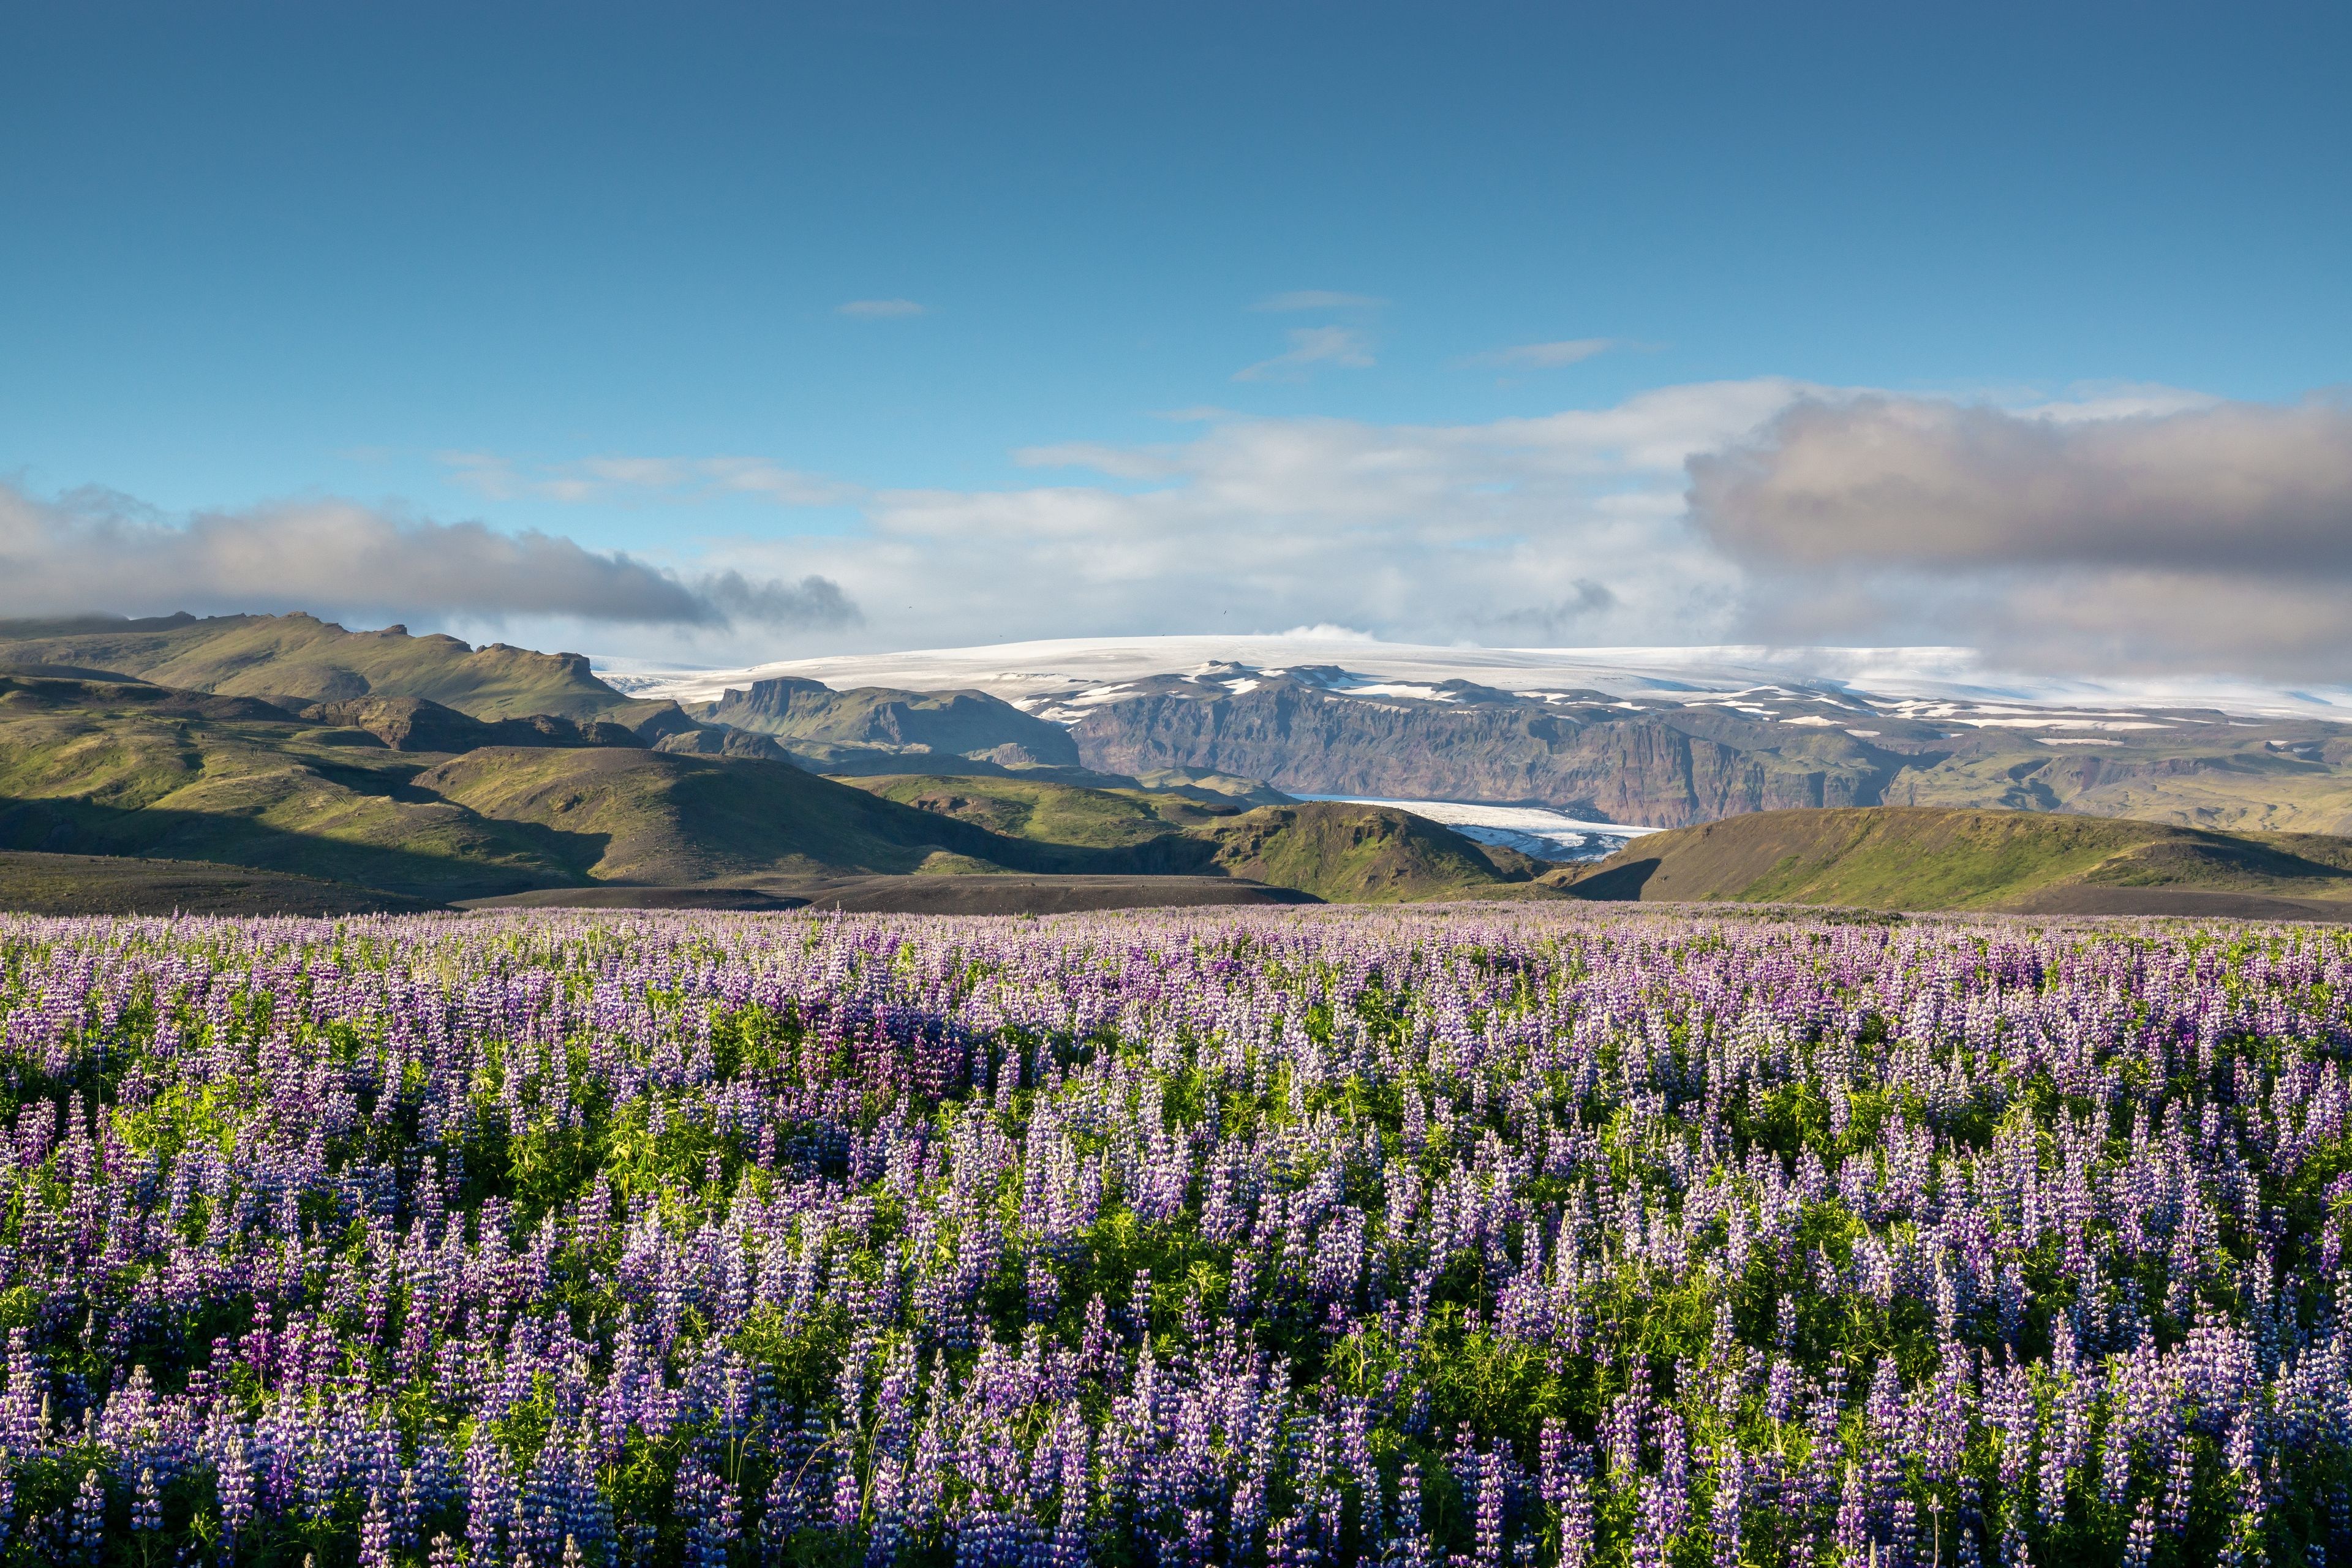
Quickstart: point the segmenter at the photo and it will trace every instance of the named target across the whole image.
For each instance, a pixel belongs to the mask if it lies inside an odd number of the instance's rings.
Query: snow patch
[[[1779,647],[1759,646],[1481,648],[1389,643],[1327,634],[1317,636],[1189,636],[1059,640],[795,659],[720,670],[608,658],[592,661],[600,676],[626,675],[634,695],[700,702],[760,679],[790,674],[842,688],[877,686],[921,690],[977,688],[1001,697],[1042,695],[1180,672],[1214,662],[1284,670],[1342,662],[1353,677],[1379,683],[1432,685],[1456,679],[1501,689],[1579,689],[1636,704],[1672,693],[1722,697],[1764,690],[1810,692],[1815,700],[1867,699],[1956,707],[1949,719],[1999,705],[2021,717],[2035,712],[2194,708],[2246,716],[2352,718],[2352,687],[2290,689],[2223,677],[2056,679],[2002,669],[1964,647]]]
[[[1400,682],[1374,682],[1350,685],[1338,689],[1339,694],[1353,697],[1392,697],[1440,701],[1459,701],[1458,694],[1442,691],[1433,686]]]

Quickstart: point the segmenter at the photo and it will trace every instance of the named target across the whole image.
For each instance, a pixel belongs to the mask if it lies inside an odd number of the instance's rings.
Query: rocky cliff
[[[1667,826],[1777,807],[1874,805],[1906,758],[1829,726],[1799,728],[1691,708],[1633,712],[1591,693],[1546,701],[1453,682],[1423,695],[1368,696],[1323,689],[1307,678],[1261,676],[1251,681],[1164,680],[1093,707],[1071,730],[1084,764],[1100,771],[1133,774],[1157,769],[1199,767],[1264,779],[1292,794],[1534,803],[1585,817]]]

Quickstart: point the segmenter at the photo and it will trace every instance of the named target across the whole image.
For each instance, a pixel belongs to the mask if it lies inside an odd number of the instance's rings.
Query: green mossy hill
[[[981,868],[1126,868],[1064,866],[1049,849],[892,803],[776,762],[656,753],[611,725],[505,721],[488,725],[419,701],[365,699],[307,708],[300,716],[254,700],[173,691],[137,683],[0,678],[0,849],[195,860],[290,872],[437,901],[620,880],[678,884],[746,872],[789,874],[817,868],[903,874],[950,855]],[[559,745],[584,735],[629,744]],[[529,745],[479,745],[512,733]]]
[[[955,755],[1010,765],[1077,766],[1077,747],[1062,726],[1030,715],[998,699],[979,691],[913,692],[877,688],[836,690],[814,680],[782,678],[754,682],[748,689],[728,689],[719,701],[698,708],[697,718],[782,739],[795,751],[822,758],[825,749]]]
[[[427,760],[394,752],[364,730],[318,726],[268,704],[119,682],[70,682],[0,677],[0,848],[205,861],[292,873],[431,900],[493,894],[572,881],[579,855],[540,831],[496,822],[413,787]]]
[[[1217,845],[1212,862],[1232,876],[1307,891],[1327,901],[1383,903],[1498,895],[1545,896],[1545,889],[1528,878],[1538,864],[1507,850],[1495,852],[1443,826],[1391,807],[1343,803],[1303,803],[1258,808],[1200,831]]]
[[[1135,789],[1087,787],[1020,776],[925,775],[867,776],[846,780],[861,789],[920,810],[957,818],[1008,837],[1066,845],[1107,848],[1138,845],[1238,815],[1241,807],[1227,802],[1205,803],[1190,795]]]
[[[776,762],[625,750],[512,750],[490,748],[446,762],[415,776],[415,786],[492,819],[538,826],[595,850],[576,868],[592,880],[672,884],[755,875],[849,869],[890,873],[911,872],[941,853],[962,856],[990,869],[1033,859],[1023,846],[963,822],[944,819]]]
[[[2223,913],[2225,901],[2240,913],[2325,913],[2335,900],[2352,917],[2352,839],[2309,834],[2231,834],[2147,822],[2037,812],[1885,807],[1756,813],[1644,837],[1605,861],[1542,879],[1580,898],[1775,902],[1902,910],[2002,910],[2059,913]]]
[[[320,726],[359,730],[397,751],[456,753],[490,745],[534,747],[595,746],[641,747],[645,743],[635,732],[618,723],[599,720],[578,721],[551,714],[483,721],[423,697],[370,697],[312,705],[302,710],[299,717]]]
[[[1393,808],[1342,803],[1296,803],[1245,811],[1222,798],[1136,789],[1097,789],[1029,778],[915,775],[857,779],[856,786],[909,806],[1045,847],[1093,850],[1090,860],[1069,856],[1034,868],[1222,875],[1302,891],[1334,902],[1386,902],[1517,893],[1550,896],[1528,885],[1543,865],[1509,850],[1489,849],[1442,826]]]
[[[1148,770],[1134,776],[1134,782],[1147,790],[1176,794],[1208,804],[1231,802],[1248,806],[1294,804],[1295,798],[1260,779],[1244,777],[1206,769],[1186,767]]]
[[[426,698],[481,721],[547,715],[617,722],[654,738],[688,725],[674,703],[631,700],[595,677],[581,654],[542,653],[499,644],[477,648],[446,635],[411,636],[402,626],[356,633],[302,613],[284,616],[170,616],[145,620],[0,621],[0,668],[30,672],[45,666],[119,675],[191,691],[263,698],[300,706],[370,696]]]
[[[695,728],[665,736],[654,746],[656,751],[677,754],[737,757],[787,763],[793,761],[789,752],[772,737],[722,726],[699,725]]]
[[[147,717],[271,722],[283,722],[296,716],[287,709],[260,700],[175,689],[130,678],[105,675],[68,676],[42,672],[0,671],[0,711],[19,714],[38,710],[104,710],[134,712]]]

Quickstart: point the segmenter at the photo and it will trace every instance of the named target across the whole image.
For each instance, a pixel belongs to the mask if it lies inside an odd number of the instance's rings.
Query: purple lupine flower
[[[1506,1489],[1501,1457],[1490,1452],[1481,1457],[1475,1497],[1475,1561],[1484,1568],[1496,1568],[1503,1561]]]
[[[131,1528],[136,1532],[148,1533],[162,1530],[162,1520],[160,1496],[152,1466],[142,1467],[135,1489],[131,1514]]]
[[[2151,1500],[2144,1495],[2137,1504],[2127,1535],[2125,1552],[2122,1559],[2123,1568],[2147,1568],[2153,1555],[2155,1529]]]
[[[392,1568],[392,1525],[390,1516],[381,1490],[372,1490],[361,1527],[359,1558],[360,1568]]]
[[[1740,1568],[1746,1483],[1746,1460],[1737,1442],[1719,1443],[1715,1451],[1715,1484],[1710,1521],[1715,1568]]]
[[[105,1496],[96,1469],[86,1469],[73,1501],[70,1530],[71,1550],[74,1561],[95,1567],[103,1562]]]

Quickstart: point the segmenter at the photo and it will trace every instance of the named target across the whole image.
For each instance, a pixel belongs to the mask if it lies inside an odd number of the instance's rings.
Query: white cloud
[[[1278,293],[1256,301],[1250,309],[1260,311],[1288,311],[1351,309],[1376,309],[1386,305],[1388,301],[1381,298],[1359,294],[1327,290],[1307,289]]]
[[[1588,338],[1517,345],[1471,355],[1462,362],[1465,365],[1526,369],[1548,369],[1570,365],[1622,346],[1620,340],[1606,338]]]
[[[919,316],[927,313],[927,307],[916,301],[901,298],[859,300],[847,301],[835,308],[835,314],[854,319],[867,320],[895,319]]]
[[[1752,575],[1755,612],[1775,635],[1953,637],[2035,667],[2163,668],[2220,673],[2305,676],[2352,658],[2352,633],[2342,606],[2352,600],[2352,406],[2315,400],[2291,406],[2221,403],[2166,388],[2095,388],[2080,402],[2018,409],[1882,395],[1797,402],[1780,414],[1753,440],[1692,460],[1690,501],[1696,523]]]
[[[1368,336],[1356,329],[1332,326],[1292,330],[1287,335],[1292,345],[1286,353],[1243,368],[1232,376],[1235,382],[1302,381],[1314,365],[1329,364],[1350,368],[1367,368],[1376,363]]]
[[[860,613],[835,584],[820,576],[753,580],[731,570],[688,577],[622,553],[593,552],[570,539],[534,531],[507,534],[474,521],[446,522],[394,513],[340,499],[309,498],[172,519],[110,491],[84,490],[48,500],[0,482],[0,614],[52,615],[80,612],[282,611],[450,617],[491,624],[517,617],[707,628],[749,623],[774,628],[837,628],[856,624]]]

